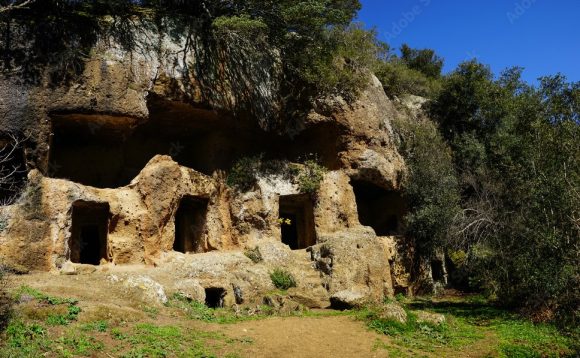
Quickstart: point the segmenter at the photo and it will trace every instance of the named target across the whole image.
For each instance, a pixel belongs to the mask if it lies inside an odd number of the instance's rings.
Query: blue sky
[[[569,81],[580,81],[580,0],[574,0],[361,0],[363,7],[358,18],[369,27],[377,27],[380,39],[397,48],[404,42],[415,48],[432,48],[445,59],[445,72],[452,70],[460,62],[476,57],[479,61],[490,65],[496,74],[505,68],[518,65],[525,68],[524,79],[533,83],[541,76],[560,72],[567,76]]]

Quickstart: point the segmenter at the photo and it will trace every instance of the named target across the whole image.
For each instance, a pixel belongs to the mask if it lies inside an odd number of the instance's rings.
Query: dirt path
[[[299,357],[303,358],[312,357],[388,357],[387,351],[380,349],[372,349],[377,343],[387,341],[385,337],[368,330],[362,322],[356,321],[350,316],[335,316],[331,317],[276,317],[255,321],[250,321],[224,327],[223,332],[233,338],[241,339],[250,338],[253,342],[238,353],[244,357]]]
[[[293,317],[274,317],[231,324],[217,324],[185,319],[175,315],[167,308],[159,307],[159,313],[153,321],[159,325],[179,325],[203,331],[211,331],[223,333],[236,341],[233,346],[229,345],[223,353],[234,353],[243,357],[388,357],[387,352],[383,349],[374,349],[377,343],[386,342],[388,338],[367,329],[364,323],[349,316]],[[143,311],[141,302],[121,290],[117,285],[111,285],[105,272],[84,276],[66,276],[47,273],[38,273],[15,277],[13,284],[14,288],[23,285],[30,286],[44,293],[61,297],[72,297],[78,299],[82,312],[78,319],[83,322],[107,319],[113,324],[123,321],[130,322],[141,322],[151,320]]]

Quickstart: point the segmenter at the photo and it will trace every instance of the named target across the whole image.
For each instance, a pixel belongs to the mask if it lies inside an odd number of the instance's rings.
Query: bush
[[[398,96],[406,94],[416,95],[426,97],[433,97],[439,89],[440,83],[438,80],[429,78],[419,71],[408,68],[404,63],[394,60],[395,61],[385,62],[377,66],[375,73],[383,85],[386,94],[390,96]]]
[[[296,287],[296,283],[294,278],[292,274],[287,271],[282,269],[277,268],[272,272],[270,273],[270,277],[275,287],[279,289],[286,290],[292,287]]]
[[[410,48],[407,44],[403,44],[400,49],[401,55],[401,59],[409,68],[420,72],[430,78],[436,78],[440,77],[443,66],[443,59],[435,54],[434,50],[430,49],[416,49]]]
[[[319,164],[317,160],[311,159],[305,161],[303,166],[298,169],[295,178],[297,184],[301,193],[313,194],[319,189],[321,181],[322,181],[327,170]]]
[[[242,157],[233,165],[226,180],[227,185],[243,191],[248,191],[252,189],[256,183],[256,176],[260,170],[262,158],[262,156],[254,156],[252,157]]]
[[[242,157],[234,164],[225,182],[230,186],[241,191],[248,191],[253,189],[256,184],[258,175],[282,175],[285,179],[290,180],[297,185],[300,192],[303,193],[313,194],[317,191],[324,176],[327,170],[323,166],[319,164],[317,159],[306,159],[303,164],[292,164],[285,161],[275,160],[263,161],[263,155],[249,157]]]
[[[409,212],[405,218],[407,233],[418,241],[419,248],[426,252],[432,253],[435,248],[444,246],[455,216],[459,209],[460,195],[453,165],[453,160],[451,150],[439,133],[436,125],[428,120],[411,121],[405,120],[397,120],[392,123],[400,136],[399,150],[405,159],[409,169],[409,176],[405,182]]]

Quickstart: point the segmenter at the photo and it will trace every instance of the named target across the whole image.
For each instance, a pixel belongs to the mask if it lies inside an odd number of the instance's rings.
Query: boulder
[[[363,306],[366,302],[367,296],[368,298],[368,293],[360,290],[352,289],[344,290],[335,293],[330,297],[331,307],[337,309],[346,309],[359,308]]]
[[[442,314],[424,311],[416,311],[414,312],[417,317],[417,319],[416,319],[418,323],[426,323],[438,326],[443,324],[447,321],[446,320],[445,316]]]
[[[403,324],[407,323],[408,316],[406,312],[402,306],[396,303],[388,303],[381,306],[377,316],[381,319],[385,320],[394,321]]]
[[[389,261],[382,244],[378,241],[372,229],[361,227],[356,229],[335,233],[321,237],[322,244],[315,245],[308,249],[315,267],[321,273],[323,285],[329,292],[331,297],[341,291],[347,292],[353,289],[365,296],[364,301],[378,303],[383,301],[385,297],[389,297],[392,291]]]
[[[144,302],[155,305],[162,305],[167,303],[168,299],[165,293],[164,287],[160,284],[147,276],[142,275],[140,276],[129,276],[123,283],[125,287],[131,291],[136,292]]]

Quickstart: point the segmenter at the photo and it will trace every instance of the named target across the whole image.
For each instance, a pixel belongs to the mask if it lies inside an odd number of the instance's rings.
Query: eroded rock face
[[[349,306],[381,300],[411,286],[407,255],[412,251],[401,236],[378,237],[375,229],[361,225],[360,212],[352,181],[364,182],[390,192],[399,192],[406,168],[396,149],[391,119],[401,115],[374,76],[357,101],[349,104],[341,98],[320,99],[306,119],[279,134],[268,133],[262,119],[236,115],[235,84],[224,82],[222,92],[210,97],[202,91],[196,78],[184,69],[184,59],[175,57],[184,44],[177,40],[150,36],[160,47],[152,53],[126,53],[119,46],[98,43],[81,76],[66,86],[31,85],[13,78],[0,77],[0,129],[25,132],[30,138],[24,151],[29,171],[26,191],[14,205],[0,207],[0,258],[14,269],[55,271],[70,274],[91,274],[88,264],[103,269],[112,265],[149,265],[156,274],[117,278],[133,291],[146,287],[144,295],[162,303],[162,296],[177,293],[200,302],[217,295],[224,305],[263,302],[264,294],[274,289],[269,274],[275,268],[283,267],[295,277],[298,286],[287,291],[291,304],[273,297],[270,304],[291,307],[328,307],[332,301]],[[253,188],[243,191],[226,186],[226,176],[236,158],[261,154],[287,164],[309,154],[317,155],[327,170],[316,193],[305,193],[284,173],[260,173]],[[259,88],[276,109],[277,85],[275,76],[268,76]],[[248,249],[259,249],[263,261],[255,263],[242,253]],[[389,211],[399,223],[403,214],[399,209]],[[195,62],[194,52],[185,52],[185,61]]]

